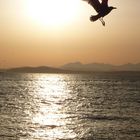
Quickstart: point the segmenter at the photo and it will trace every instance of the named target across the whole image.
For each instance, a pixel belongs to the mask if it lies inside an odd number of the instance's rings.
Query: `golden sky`
[[[71,62],[79,61],[83,63],[90,63],[94,62],[116,64],[116,65],[126,63],[136,63],[140,62],[140,0],[109,0],[109,4],[118,8],[112,12],[104,18],[106,25],[104,28],[100,22],[101,21],[90,22],[89,17],[92,15],[96,14],[93,8],[85,2],[81,0],[21,0],[0,0],[0,67],[36,66],[42,65],[55,66],[59,66]]]

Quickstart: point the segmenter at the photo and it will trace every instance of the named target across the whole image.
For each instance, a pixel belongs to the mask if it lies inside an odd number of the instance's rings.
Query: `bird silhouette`
[[[98,0],[84,0],[82,1],[87,1],[96,11],[98,14],[96,15],[92,15],[90,18],[91,21],[93,22],[99,19],[102,23],[103,26],[105,26],[105,21],[103,20],[103,16],[104,17],[110,13],[113,9],[117,9],[117,8],[112,6],[108,6],[108,0],[102,0],[102,2],[101,2]]]

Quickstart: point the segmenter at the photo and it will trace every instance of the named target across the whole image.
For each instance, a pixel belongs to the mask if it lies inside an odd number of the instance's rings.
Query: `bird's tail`
[[[90,18],[90,21],[94,22],[95,21],[99,19],[101,17],[98,15],[94,15],[93,17],[93,14]]]

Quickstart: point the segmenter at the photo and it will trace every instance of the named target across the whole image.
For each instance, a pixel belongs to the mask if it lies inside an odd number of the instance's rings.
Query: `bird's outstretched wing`
[[[82,1],[86,1],[98,12],[100,12],[101,2],[100,4],[99,0],[84,0]],[[103,1],[104,1],[105,0],[103,0]]]
[[[108,6],[108,0],[102,0],[102,5],[106,7]]]

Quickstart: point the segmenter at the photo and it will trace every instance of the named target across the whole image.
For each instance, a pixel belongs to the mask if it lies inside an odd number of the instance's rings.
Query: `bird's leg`
[[[105,26],[105,21],[104,21],[102,16],[99,20],[101,21],[103,26]]]

